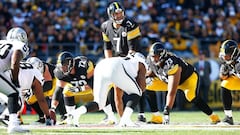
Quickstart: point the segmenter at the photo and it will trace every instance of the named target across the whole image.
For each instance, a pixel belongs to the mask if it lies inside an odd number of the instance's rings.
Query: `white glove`
[[[169,110],[170,110],[168,106],[165,106],[164,109],[163,113],[164,117],[163,116],[164,120],[163,123],[164,125],[168,125],[170,121],[170,115]]]
[[[151,77],[147,77],[146,80],[146,85],[151,85],[153,78]]]
[[[68,89],[72,92],[77,92],[75,93],[80,92],[82,91],[81,87],[72,87]]]

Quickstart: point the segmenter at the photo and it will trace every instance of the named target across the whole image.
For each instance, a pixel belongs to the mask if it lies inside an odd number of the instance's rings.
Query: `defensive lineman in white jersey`
[[[22,62],[20,63],[19,78],[23,78],[19,80],[20,88],[18,88],[22,91],[20,92],[25,101],[29,101],[27,100],[34,95],[36,96],[40,108],[45,115],[45,121],[46,125],[54,125],[56,121],[55,118],[51,118],[56,116],[50,116],[48,105],[44,96],[43,91],[43,85],[45,80],[40,70],[39,70],[35,68],[29,63],[25,62]],[[11,71],[8,71],[4,73],[10,78],[11,74]]]
[[[77,126],[79,117],[87,112],[91,112],[100,110],[105,109],[103,112],[108,113],[106,107],[110,106],[106,104],[107,97],[108,91],[108,87],[113,83],[118,87],[123,90],[120,93],[116,92],[115,97],[116,102],[121,104],[115,107],[122,107],[117,109],[123,109],[123,106],[121,99],[124,91],[129,95],[129,101],[127,101],[126,106],[120,120],[119,126],[136,126],[136,124],[131,121],[131,115],[139,100],[142,95],[142,93],[145,89],[146,85],[145,78],[146,71],[148,67],[146,63],[145,58],[142,54],[138,53],[133,53],[135,54],[130,54],[126,57],[115,57],[101,60],[96,66],[94,72],[94,82],[93,87],[94,97],[94,101],[90,102],[83,106],[70,113],[70,115],[68,118],[68,124],[72,125]],[[119,93],[120,97],[117,96]],[[110,116],[110,114],[107,115]]]
[[[21,28],[16,27],[9,30],[6,37],[6,40],[1,40],[0,43],[0,92],[8,96],[8,109],[10,114],[9,119],[8,133],[21,132],[26,132],[30,131],[25,129],[20,126],[18,116],[17,118],[17,113],[22,105],[19,105],[19,90],[18,92],[19,84],[18,74],[19,70],[19,64],[22,59],[26,57],[29,53],[28,41],[26,32]],[[11,78],[9,79],[4,73],[4,71],[11,70],[12,74]]]

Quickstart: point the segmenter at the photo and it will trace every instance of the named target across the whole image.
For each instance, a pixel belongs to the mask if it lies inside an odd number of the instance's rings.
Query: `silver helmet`
[[[44,64],[39,58],[35,57],[31,57],[27,59],[26,62],[30,63],[33,67],[37,69],[43,74],[44,70]]]
[[[16,40],[26,43],[28,42],[27,33],[22,28],[18,27],[13,27],[15,28],[11,28],[8,32],[6,38],[8,40]]]

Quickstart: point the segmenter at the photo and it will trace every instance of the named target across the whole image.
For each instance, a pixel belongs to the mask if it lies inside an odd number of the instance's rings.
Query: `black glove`
[[[75,93],[80,92],[82,91],[81,87],[73,87],[69,88],[69,91],[74,92],[77,92]]]
[[[170,114],[169,110],[170,110],[168,106],[165,106],[164,109],[163,113],[164,117],[163,125],[164,123],[164,125],[168,125],[170,121]]]

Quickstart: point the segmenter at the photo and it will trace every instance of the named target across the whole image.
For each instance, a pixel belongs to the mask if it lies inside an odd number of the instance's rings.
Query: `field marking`
[[[76,130],[80,129],[79,130],[83,129],[88,130],[107,130],[105,129],[114,130],[129,130],[140,131],[157,130],[166,131],[173,130],[171,131],[180,130],[220,130],[229,131],[236,130],[240,130],[240,125],[200,125],[202,124],[196,125],[197,124],[191,125],[183,125],[185,124],[179,125],[180,124],[174,125],[170,125],[152,124],[143,124],[138,127],[126,127],[110,126],[98,124],[80,124],[80,127],[70,127],[66,125],[47,126],[43,125],[22,125],[26,128],[27,128],[31,130],[37,129],[38,130],[44,130],[48,129],[55,130],[62,130],[60,129],[69,130],[73,129]],[[4,126],[0,126],[0,129],[7,128]]]

